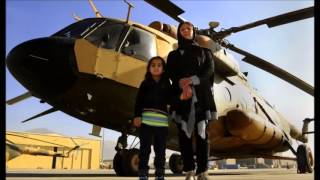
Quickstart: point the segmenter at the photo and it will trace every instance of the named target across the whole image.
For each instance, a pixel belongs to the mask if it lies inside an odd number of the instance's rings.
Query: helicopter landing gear
[[[296,158],[297,156],[297,173],[312,173],[314,164],[312,153],[310,147],[304,144],[302,144],[298,146],[297,151]]]
[[[134,148],[138,143],[135,146],[131,147],[133,143],[134,143],[136,138],[134,140],[131,145],[129,149],[126,149],[127,145],[127,138],[128,136],[127,131],[128,129],[133,130],[128,126],[122,130],[122,134],[118,139],[115,149],[117,152],[114,157],[113,162],[113,167],[115,171],[118,176],[136,176],[138,175],[139,157],[139,149],[135,148]],[[130,126],[130,121],[129,124]]]
[[[125,154],[127,154],[128,150],[126,149],[125,149],[118,151],[115,155],[113,161],[113,167],[115,171],[118,176],[125,176],[125,172],[122,166],[122,164]]]
[[[169,166],[171,171],[175,174],[182,174],[183,168],[183,163],[181,155],[175,153],[171,155],[169,159]]]
[[[125,175],[130,176],[136,176],[138,175],[139,165],[139,149],[133,148],[134,149],[130,149],[124,154],[122,162],[122,168],[124,169],[125,173]]]
[[[139,149],[134,148],[132,149],[123,149],[117,152],[113,160],[113,167],[115,171],[118,176],[136,176],[138,175],[139,159]]]

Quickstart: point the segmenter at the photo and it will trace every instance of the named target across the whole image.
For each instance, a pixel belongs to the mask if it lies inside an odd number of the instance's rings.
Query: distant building
[[[24,132],[20,132],[6,131],[6,141],[23,148],[27,147],[28,148],[38,150],[43,152],[58,153],[65,154],[77,145],[81,146],[80,147],[70,152],[68,157],[45,156],[39,155],[33,155],[22,153],[15,153],[13,158],[8,158],[6,165],[7,169],[17,168],[30,169],[100,169],[100,160],[102,159],[101,148],[101,139],[96,139],[76,137],[68,137],[56,134],[45,134]],[[7,148],[6,149],[6,157],[10,157],[10,153],[15,152]]]
[[[218,169],[226,169],[230,167],[230,165],[235,165],[236,163],[236,159],[224,159],[216,161],[216,166],[217,164]]]
[[[296,161],[292,160],[281,160],[275,159],[255,158],[246,158],[244,159],[225,159],[217,161],[216,164],[217,164],[219,169],[224,169],[238,167],[236,166],[230,166],[233,165],[238,165],[242,168],[250,168],[248,169],[255,168],[295,168],[296,166]]]
[[[251,168],[268,168],[272,167],[272,162],[268,161],[268,163],[266,163],[266,159],[262,158],[248,158],[244,159],[237,159],[237,163],[240,164],[241,167],[246,167],[250,169]]]

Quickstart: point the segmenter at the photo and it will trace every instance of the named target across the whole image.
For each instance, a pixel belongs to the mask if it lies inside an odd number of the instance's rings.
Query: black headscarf
[[[199,45],[195,42],[196,30],[193,24],[187,21],[180,23],[178,27],[177,34],[178,40],[178,44],[180,48],[188,45]],[[186,39],[181,35],[180,30],[180,29],[183,24],[188,24],[192,25],[193,29],[193,35],[192,39]]]

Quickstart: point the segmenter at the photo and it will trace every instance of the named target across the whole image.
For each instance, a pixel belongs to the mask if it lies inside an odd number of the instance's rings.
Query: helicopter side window
[[[124,28],[124,25],[122,24],[104,24],[103,26],[98,28],[87,37],[86,39],[95,45],[99,47],[105,48],[108,49],[116,49],[116,48],[119,43],[119,38]]]
[[[147,61],[148,60],[152,57],[157,55],[157,53],[155,43],[155,36],[152,34],[143,30],[135,28],[133,28],[129,33],[129,34],[125,40],[121,49],[121,52],[129,56],[130,56],[143,60]]]

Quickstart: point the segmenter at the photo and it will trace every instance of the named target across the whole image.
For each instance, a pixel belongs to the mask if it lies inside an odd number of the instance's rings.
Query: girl
[[[152,139],[153,141],[155,156],[154,165],[156,170],[155,172],[156,180],[164,180],[165,167],[165,162],[166,138],[168,134],[168,115],[167,106],[169,105],[170,89],[170,84],[169,80],[165,74],[165,62],[163,58],[157,56],[150,59],[147,66],[147,70],[144,81],[141,84],[136,98],[135,111],[135,116],[133,123],[136,127],[140,127],[140,146],[139,159],[140,157],[139,166],[139,179],[144,180],[148,179],[148,172],[149,168],[148,163],[151,150]]]

